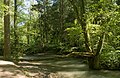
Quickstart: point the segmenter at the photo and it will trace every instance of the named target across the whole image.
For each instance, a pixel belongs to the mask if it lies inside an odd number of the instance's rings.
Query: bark
[[[30,37],[28,32],[27,34],[27,44],[31,43],[30,42]],[[30,30],[30,26],[29,25],[31,24],[27,24],[27,32],[31,31]],[[31,17],[31,16],[30,15],[30,17]],[[31,21],[31,18],[30,19]]]
[[[18,38],[16,30],[17,32],[17,0],[14,0],[14,42],[15,48],[18,43]]]
[[[85,45],[88,52],[92,52],[92,50],[90,44],[90,40],[88,35],[89,33],[87,31],[87,27],[86,20],[84,15],[85,13],[85,9],[84,0],[82,0],[80,1],[81,5],[80,3],[81,7],[80,5],[81,11],[80,15],[81,17],[81,21],[80,19],[81,23],[81,24],[84,36],[85,41]]]
[[[44,26],[43,31],[44,33],[43,32],[44,43],[45,45],[48,41],[48,34],[47,27],[48,29],[47,20],[47,8],[48,0],[44,0],[43,2],[44,10],[44,17],[43,15],[44,19]]]
[[[96,52],[94,57],[89,58],[89,68],[92,69],[100,69],[99,62],[99,60],[100,54],[102,50],[103,44],[105,37],[105,33],[102,33],[102,34],[98,43],[97,50],[94,52]]]
[[[30,20],[27,25],[27,33],[28,31],[27,36],[27,44],[31,43],[30,42],[30,35],[29,35],[31,23],[31,10],[29,9],[30,16]],[[30,4],[31,6],[31,2],[30,0]]]
[[[59,38],[61,42],[63,38],[62,36],[63,36],[63,31],[62,32],[63,24],[63,12],[64,8],[63,10],[64,4],[63,6],[64,2],[63,0],[60,0],[60,25]],[[61,34],[62,34],[62,35],[61,35]]]
[[[4,11],[4,60],[10,60],[10,19],[9,8],[8,11]],[[4,4],[7,6],[9,6],[10,0],[4,0]]]

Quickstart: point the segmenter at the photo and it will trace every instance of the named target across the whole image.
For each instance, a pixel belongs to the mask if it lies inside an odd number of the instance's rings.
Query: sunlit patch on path
[[[13,63],[14,62],[0,60],[0,78],[27,78],[27,76],[25,76],[23,72],[20,70],[19,70],[17,65]]]
[[[15,65],[13,62],[0,60],[0,65]]]
[[[24,57],[23,56],[24,60],[21,60],[17,65],[13,63],[14,62],[0,60],[0,78],[119,78],[120,75],[119,71],[115,71],[101,70],[89,70],[88,66],[85,64],[84,64],[82,59],[68,58],[64,57],[64,58],[60,56],[56,55],[46,55],[40,54],[42,55],[28,56]]]

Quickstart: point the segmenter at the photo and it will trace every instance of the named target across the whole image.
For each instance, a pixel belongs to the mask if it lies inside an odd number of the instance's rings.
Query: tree
[[[10,0],[4,0],[5,7],[6,6],[7,6],[9,7],[5,9],[7,10],[4,11],[4,59],[6,60],[10,60],[10,17],[9,8]]]
[[[72,5],[74,10],[76,14],[77,19],[82,28],[83,33],[85,42],[86,51],[94,54],[94,56],[90,57],[88,60],[89,64],[89,68],[94,69],[99,69],[99,55],[102,49],[103,44],[105,36],[105,32],[102,32],[102,36],[101,34],[99,41],[98,39],[97,49],[95,51],[91,46],[89,34],[87,28],[88,28],[87,25],[86,21],[87,23],[86,19],[87,20],[85,17],[86,10],[85,9],[85,1],[83,0],[78,1],[76,0],[77,1],[73,0],[69,0]],[[76,4],[78,3],[81,5]]]
[[[62,38],[62,34],[63,22],[64,18],[63,20],[63,15],[64,13],[63,12],[64,8],[63,10],[64,6],[64,1],[62,0],[60,0],[60,9],[59,7],[60,11],[60,36],[58,37]]]
[[[14,47],[15,45],[15,48],[18,43],[18,36],[16,30],[17,32],[17,0],[14,0]]]

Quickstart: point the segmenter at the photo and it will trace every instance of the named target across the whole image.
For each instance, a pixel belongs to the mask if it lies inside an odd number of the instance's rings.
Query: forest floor
[[[40,55],[27,56],[21,59],[23,61],[21,61],[17,64],[15,64],[12,62],[0,60],[0,78],[120,78],[120,71],[101,70],[89,70],[88,66],[82,62],[84,61],[80,59],[70,58],[68,58],[62,57],[58,55],[44,54],[38,54]]]

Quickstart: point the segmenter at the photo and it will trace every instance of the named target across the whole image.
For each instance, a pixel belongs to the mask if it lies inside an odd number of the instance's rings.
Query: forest
[[[94,70],[98,71],[103,70],[114,70],[119,71],[120,69],[120,0],[0,0],[0,55],[0,60],[9,61],[19,65],[19,62],[26,61],[32,62],[35,61],[39,61],[42,59],[41,58],[47,61],[47,60],[51,60],[52,62],[49,63],[53,63],[53,60],[57,63],[59,59],[63,61],[67,59],[66,63],[67,62],[71,62],[69,63],[74,64],[76,63],[72,62],[73,59],[78,62],[82,62],[78,65],[84,64],[88,66],[87,70]],[[65,77],[44,77],[47,78],[67,78]],[[100,77],[101,78],[114,78],[112,77]],[[41,77],[31,77],[34,78],[45,78],[40,76]],[[74,78],[83,78],[85,77],[71,77]],[[86,76],[85,78],[92,78],[94,77],[89,77]],[[55,58],[49,58],[50,56]],[[120,78],[118,77],[113,77],[116,78]],[[3,78],[1,75],[0,77]],[[99,78],[95,77],[94,78]]]

